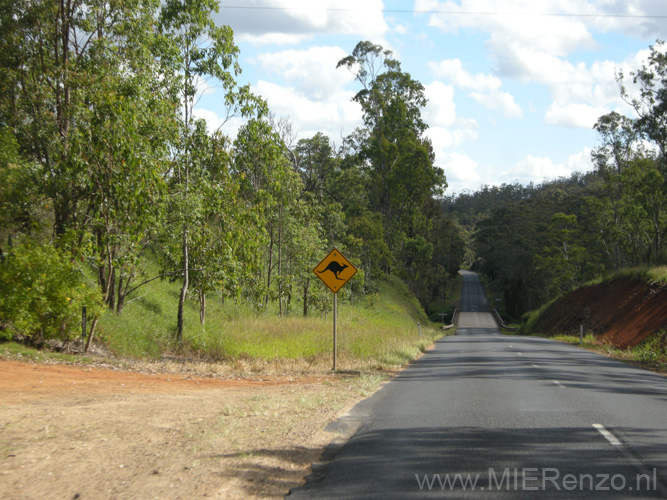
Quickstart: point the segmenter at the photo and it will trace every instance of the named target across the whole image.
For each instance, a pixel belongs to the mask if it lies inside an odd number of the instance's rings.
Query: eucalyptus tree
[[[212,16],[219,9],[217,0],[167,0],[163,5],[160,16],[160,32],[164,37],[166,46],[163,55],[163,61],[167,70],[163,77],[168,79],[172,95],[180,101],[179,133],[172,145],[172,159],[169,177],[171,199],[169,209],[175,229],[169,232],[179,242],[177,246],[180,250],[179,268],[183,279],[178,306],[176,339],[180,344],[183,335],[184,307],[190,283],[191,264],[190,260],[191,244],[199,238],[193,233],[204,227],[196,221],[206,201],[203,197],[205,190],[195,189],[193,185],[206,180],[206,167],[195,146],[200,132],[194,112],[195,105],[207,82],[212,81],[223,93],[222,99],[227,109],[227,118],[236,114],[248,116],[265,111],[265,104],[251,94],[248,86],[239,87],[235,78],[241,71],[238,61],[239,50],[234,42],[232,29],[227,26],[216,26]]]
[[[69,246],[72,252],[89,257],[98,268],[98,278],[107,303],[119,311],[135,277],[139,274],[138,261],[159,215],[156,211],[163,193],[162,166],[167,156],[176,102],[162,88],[165,82],[161,54],[162,41],[155,27],[160,1],[154,0],[110,3],[96,0],[30,0],[25,2],[2,2],[1,53],[3,96],[0,105],[2,120],[13,132],[26,166],[24,178],[29,175],[34,187],[34,199],[53,209],[53,231],[61,246]]]
[[[361,158],[367,162],[370,174],[369,193],[372,210],[380,212],[388,231],[390,248],[395,246],[392,236],[399,232],[410,232],[413,214],[419,211],[426,198],[441,193],[445,183],[444,171],[434,165],[434,155],[430,141],[424,135],[428,127],[422,118],[421,111],[427,103],[423,85],[401,69],[399,61],[393,58],[391,51],[366,41],[358,43],[352,54],[338,61],[338,67],[347,67],[363,87],[352,99],[361,105],[366,128],[360,150]]]
[[[667,179],[667,47],[664,41],[658,40],[655,45],[649,47],[650,51],[647,63],[635,72],[632,72],[633,82],[637,87],[638,94],[631,91],[621,84],[621,96],[632,105],[636,112],[635,129],[646,139],[656,146],[659,152],[659,165],[663,174]],[[618,76],[619,84],[622,80],[623,73]]]
[[[241,178],[241,194],[250,204],[262,208],[263,225],[258,230],[264,240],[264,255],[263,276],[257,280],[257,285],[252,292],[256,304],[264,309],[272,298],[278,301],[281,315],[285,313],[290,294],[290,287],[293,277],[290,272],[288,254],[298,252],[301,244],[298,240],[302,235],[312,239],[308,233],[314,229],[307,223],[310,219],[307,206],[302,198],[303,183],[285,153],[285,147],[279,135],[267,120],[251,120],[241,128],[234,143],[234,170],[237,176]]]
[[[661,262],[666,228],[667,215],[664,201],[667,197],[667,56],[664,42],[659,41],[651,47],[647,62],[639,69],[631,73],[634,88],[628,88],[623,83],[624,74],[619,74],[617,79],[621,88],[621,96],[636,110],[636,118],[630,118],[613,112],[601,117],[594,127],[602,139],[602,146],[593,151],[593,160],[604,182],[599,199],[595,201],[600,207],[601,215],[609,220],[603,231],[603,236],[613,247],[613,263],[616,268],[626,265]]]

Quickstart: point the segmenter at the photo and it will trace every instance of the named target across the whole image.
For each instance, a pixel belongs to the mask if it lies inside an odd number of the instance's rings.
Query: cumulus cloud
[[[443,168],[446,176],[448,185],[447,194],[457,194],[472,188],[477,188],[480,184],[482,179],[478,170],[479,166],[477,162],[472,159],[468,156],[458,153],[448,153],[442,155],[437,163],[439,167]]]
[[[474,75],[464,70],[462,63],[458,58],[451,60],[444,60],[437,63],[429,63],[430,70],[436,77],[448,80],[454,85],[461,88],[471,90],[470,97],[483,106],[489,109],[501,111],[506,118],[522,118],[523,112],[510,93],[500,90],[503,82],[497,77],[480,73]]]
[[[361,4],[354,0],[320,0],[316,2],[309,0],[253,0],[246,2],[242,7],[238,1],[235,6],[228,7],[222,5],[216,17],[216,23],[229,26],[234,30],[237,41],[259,44],[282,44],[297,43],[318,34],[331,34],[356,35],[365,39],[381,39],[389,28],[384,18],[382,0],[367,0]]]
[[[362,123],[362,112],[360,106],[351,100],[355,92],[345,88],[354,80],[354,76],[344,68],[336,68],[337,62],[348,54],[340,47],[319,47],[315,46],[301,50],[289,50],[259,54],[256,58],[256,64],[262,68],[263,72],[268,78],[257,81],[253,86],[253,92],[263,97],[275,115],[288,118],[295,126],[300,138],[309,137],[318,132],[326,133],[335,141],[340,140],[341,134],[348,134]]]
[[[336,66],[339,60],[347,56],[346,52],[338,47],[311,47],[303,50],[289,50],[273,53],[266,53],[258,56],[258,61],[266,73],[279,76],[284,80],[296,85],[301,92],[316,99],[325,99],[339,91],[343,86],[354,80],[354,76],[350,72]]]
[[[456,106],[454,102],[454,87],[437,81],[425,86],[425,95],[428,100],[427,104],[423,112],[423,117],[426,123],[433,127],[448,127],[454,124],[456,117]]]
[[[326,133],[334,140],[339,140],[342,134],[348,134],[362,123],[362,112],[360,106],[350,100],[354,93],[341,91],[323,100],[316,100],[295,89],[260,80],[257,84],[252,87],[253,92],[263,97],[267,102],[271,110],[278,116],[287,118],[295,124],[300,138],[310,137],[318,132]]]
[[[438,11],[430,16],[429,24],[446,33],[456,34],[463,30],[473,30],[493,33],[516,41],[521,44],[532,45],[540,51],[561,55],[565,55],[573,50],[585,45],[590,47],[594,46],[593,38],[582,19],[575,17],[560,17],[559,14],[581,13],[586,14],[591,11],[589,5],[578,0],[506,0],[500,3],[495,0],[463,0],[459,3],[451,1],[439,2],[432,0],[416,0],[415,10]]]
[[[459,60],[443,61],[431,67],[431,71],[459,87],[471,89],[470,97],[488,108],[501,110],[506,117],[521,117],[521,111],[512,96],[501,91],[499,76],[527,84],[536,83],[547,87],[552,97],[552,103],[544,109],[544,123],[560,126],[590,128],[599,116],[610,111],[629,112],[629,106],[621,99],[615,78],[620,70],[627,74],[641,66],[641,61],[645,54],[638,54],[625,61],[600,61],[589,63],[569,61],[570,54],[583,50],[595,50],[597,46],[593,33],[619,31],[637,36],[638,32],[664,37],[664,26],[645,16],[664,14],[662,3],[651,0],[638,0],[632,3],[600,0],[508,0],[500,4],[492,0],[464,0],[460,2],[429,0],[416,0],[415,10],[440,11],[429,15],[429,24],[445,33],[457,33],[462,30],[489,33],[485,46],[494,67],[494,75],[472,75],[464,71]]]
[[[502,81],[497,77],[480,73],[473,75],[463,69],[462,62],[458,59],[452,59],[448,60],[443,60],[437,63],[433,62],[429,63],[429,68],[436,78],[446,79],[456,86],[481,92],[486,92],[499,89],[502,85]]]
[[[545,115],[545,122],[549,124],[569,127],[574,128],[582,128],[591,129],[600,117],[608,112],[605,107],[596,107],[581,103],[575,103],[563,105],[556,103],[552,103]]]
[[[518,182],[522,184],[527,184],[531,182],[537,184],[562,177],[568,177],[577,172],[584,172],[589,171],[593,168],[590,159],[591,148],[587,148],[580,152],[572,155],[561,163],[554,163],[550,158],[544,157],[537,157],[529,155],[522,161],[509,167],[508,169],[499,173],[496,179],[496,184]]]

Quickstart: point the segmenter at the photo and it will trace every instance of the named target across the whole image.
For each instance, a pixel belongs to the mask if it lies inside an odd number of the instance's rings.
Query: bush
[[[55,339],[67,342],[80,334],[82,305],[87,307],[87,315],[91,318],[100,314],[103,309],[101,293],[95,284],[89,282],[81,269],[74,263],[59,253],[53,246],[31,242],[27,242],[14,248],[0,263],[0,338],[13,339],[39,346],[48,340]]]
[[[639,360],[646,363],[655,363],[664,361],[667,356],[667,331],[661,331],[646,339],[636,346],[633,350]]]

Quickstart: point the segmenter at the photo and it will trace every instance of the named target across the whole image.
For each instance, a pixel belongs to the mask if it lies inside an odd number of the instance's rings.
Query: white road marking
[[[532,367],[539,368],[539,365],[533,363],[532,366]]]
[[[609,431],[601,424],[595,423],[591,425],[613,445],[618,446],[622,445],[621,441],[619,440]]]
[[[551,381],[556,385],[561,388],[565,388],[565,386],[560,382],[556,380]]]
[[[524,355],[520,352],[517,352],[517,355],[522,356]]]

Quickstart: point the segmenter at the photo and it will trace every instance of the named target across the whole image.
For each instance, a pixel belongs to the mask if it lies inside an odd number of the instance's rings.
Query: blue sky
[[[436,154],[436,163],[445,170],[449,186],[446,195],[496,184],[538,182],[592,169],[589,152],[600,143],[592,127],[598,116],[614,110],[632,116],[633,110],[621,100],[615,74],[622,70],[626,75],[642,66],[651,44],[667,37],[667,2],[663,0],[467,0],[449,1],[427,0],[223,0],[215,21],[232,27],[240,50],[241,84],[250,83],[254,92],[267,100],[274,115],[289,119],[300,140],[323,131],[336,143],[361,124],[361,110],[350,98],[360,89],[347,69],[336,67],[337,61],[349,54],[360,40],[369,40],[393,51],[405,71],[425,86],[429,102],[423,113]],[[221,91],[213,86],[206,91],[197,105],[197,114],[218,129],[225,113]],[[240,124],[231,119],[221,129],[232,136]]]

